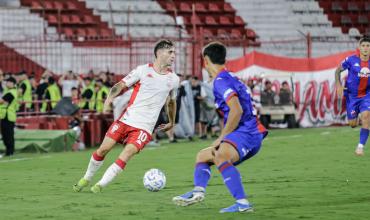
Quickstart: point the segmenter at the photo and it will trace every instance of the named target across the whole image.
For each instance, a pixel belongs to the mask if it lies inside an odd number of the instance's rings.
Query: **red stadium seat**
[[[99,36],[97,30],[94,28],[88,28],[87,31],[87,36],[91,38],[97,38]]]
[[[181,5],[180,6],[179,10],[182,12],[192,12],[192,9],[190,4],[183,2],[179,4]]]
[[[240,25],[244,25],[245,24],[243,20],[240,16],[235,16],[234,21],[234,23]]]
[[[241,32],[239,31],[241,30],[236,29],[232,29],[231,31],[231,35],[229,35],[233,38],[241,38],[242,36]]]
[[[195,15],[196,16],[191,16],[190,23],[192,24],[196,24],[197,25],[202,24],[200,17]]]
[[[218,25],[218,24],[213,16],[206,16],[205,20],[205,24],[210,25]]]
[[[43,8],[43,6],[39,3],[41,2],[36,1],[32,1],[31,4],[31,9],[34,10],[42,10]]]
[[[203,36],[206,37],[212,37],[213,35],[212,31],[208,29],[203,29]]]
[[[48,15],[47,19],[49,24],[53,25],[58,24],[58,20],[56,16],[57,15],[50,14],[52,15]]]
[[[353,22],[352,22],[351,18],[347,15],[342,15],[341,18],[341,24],[346,25],[351,26]]]
[[[71,23],[70,18],[68,15],[62,15],[61,18],[61,23],[64,24],[70,24]]]
[[[54,9],[59,10],[63,10],[64,8],[62,3],[61,2],[55,1],[54,4]]]
[[[368,25],[369,24],[369,20],[367,16],[365,15],[359,15],[358,18],[358,23],[362,25]]]
[[[204,4],[202,3],[195,3],[195,8],[196,12],[203,12],[201,13],[206,12],[207,12],[207,10]]]
[[[76,5],[72,2],[68,1],[66,2],[66,6],[68,10],[73,10],[71,11],[77,10],[77,9]]]
[[[65,28],[63,29],[64,35],[68,38],[73,38],[75,36],[74,32],[72,28]]]
[[[364,8],[366,12],[370,12],[370,2],[366,1],[364,3]]]
[[[110,30],[106,29],[101,29],[100,32],[100,36],[104,38],[108,38],[112,37],[112,32]]]
[[[223,8],[223,9],[225,12],[234,13],[235,11],[235,10],[231,5],[230,3],[224,3]]]
[[[348,11],[356,13],[358,13],[360,10],[358,2],[356,2],[350,1],[352,2],[348,2],[347,8],[348,6]]]
[[[71,18],[70,22],[73,24],[81,24],[82,22],[79,16],[77,15],[72,15]]]
[[[217,32],[217,36],[225,38],[230,35],[229,34],[225,29],[218,29]]]
[[[45,10],[54,10],[55,9],[53,4],[51,3],[53,2],[43,1],[43,5]]]
[[[93,19],[90,15],[85,15],[83,21],[84,19],[84,23],[89,24],[95,24],[94,20]]]
[[[220,21],[219,19],[220,24],[225,25],[231,25],[232,23],[229,18],[230,17],[224,16],[220,16]]]
[[[176,10],[176,8],[174,4],[175,3],[167,3],[165,6],[166,10],[172,12]]]
[[[257,36],[254,30],[247,28],[246,31],[247,38],[254,40],[255,40]]]
[[[76,35],[80,37],[85,37],[87,34],[85,29],[83,28],[78,28],[76,32]]]
[[[208,7],[210,12],[220,12],[220,9],[218,5],[214,3],[209,3],[209,7]]]

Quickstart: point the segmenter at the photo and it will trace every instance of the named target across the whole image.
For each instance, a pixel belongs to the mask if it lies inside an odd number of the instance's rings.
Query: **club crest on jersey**
[[[153,78],[153,76],[150,72],[149,74],[148,72],[147,77],[152,78]]]
[[[370,72],[369,68],[365,67],[363,67],[358,74],[358,77],[362,78],[366,77],[367,79],[369,76]]]
[[[354,110],[352,110],[350,114],[353,116],[357,115],[356,114],[356,111]]]

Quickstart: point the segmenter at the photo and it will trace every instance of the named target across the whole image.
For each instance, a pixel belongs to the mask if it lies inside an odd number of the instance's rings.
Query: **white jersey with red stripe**
[[[177,90],[179,86],[179,78],[175,73],[170,70],[165,74],[160,74],[155,71],[152,64],[139,65],[135,70],[133,70],[125,77],[121,80],[126,84],[127,87],[134,87],[128,106],[126,109],[121,115],[118,120],[133,127],[145,130],[151,134],[157,121],[160,112],[165,103],[168,96],[175,100],[177,95]]]

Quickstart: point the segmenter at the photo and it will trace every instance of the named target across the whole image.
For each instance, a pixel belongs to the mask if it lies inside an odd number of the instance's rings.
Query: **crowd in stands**
[[[5,88],[4,84],[6,79],[12,75],[17,81],[18,95],[18,99],[20,103],[18,110],[19,113],[32,112],[50,112],[62,98],[68,98],[72,100],[72,103],[78,105],[81,109],[99,112],[102,112],[103,108],[103,103],[109,92],[109,89],[114,82],[114,74],[109,72],[98,72],[96,75],[92,70],[83,77],[72,71],[69,71],[58,78],[49,71],[45,71],[39,80],[36,80],[34,72],[28,74],[25,70],[17,73],[5,73],[0,70],[0,77],[2,78],[0,88],[0,95],[2,94]]]

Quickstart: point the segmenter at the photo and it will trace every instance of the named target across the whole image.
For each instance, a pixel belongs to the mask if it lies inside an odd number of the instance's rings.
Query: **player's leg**
[[[361,156],[364,154],[364,150],[363,152],[364,146],[365,146],[369,135],[370,117],[370,110],[369,112],[370,106],[370,101],[366,96],[361,102],[360,106],[361,118],[362,126],[360,132],[359,143],[355,151],[356,155]]]
[[[126,143],[126,145],[116,161],[107,169],[100,181],[97,182],[90,190],[95,193],[101,192],[101,190],[114,180],[117,175],[122,172],[126,165],[129,160],[136,154],[143,149],[146,144],[148,144],[151,139],[151,135],[147,132],[127,125],[123,125],[127,128],[124,130],[128,133]]]
[[[135,145],[131,144],[127,144],[121,153],[118,158],[105,172],[103,176],[91,189],[92,192],[97,193],[101,192],[103,187],[105,187],[115,179],[124,169],[127,163],[135,154],[139,152],[139,150]]]
[[[205,196],[205,190],[208,184],[208,182],[211,176],[211,171],[210,167],[213,163],[215,148],[209,147],[198,152],[196,159],[196,163],[194,171],[194,186],[193,190],[181,195],[173,197],[173,201],[176,205],[183,206],[187,206],[199,202],[203,200]]]
[[[226,186],[233,197],[235,198],[236,202],[235,204],[229,207],[220,210],[221,213],[228,212],[238,212],[251,211],[253,210],[246,197],[242,183],[240,174],[236,167],[232,164],[239,161],[239,154],[235,147],[229,143],[223,142],[219,148],[216,152],[214,161],[219,170],[223,177]]]
[[[106,135],[102,143],[98,149],[93,153],[91,157],[86,171],[84,177],[79,180],[78,183],[73,186],[73,190],[76,192],[79,192],[85,187],[89,184],[95,174],[103,164],[104,158],[107,153],[113,148],[117,141],[107,136]]]

